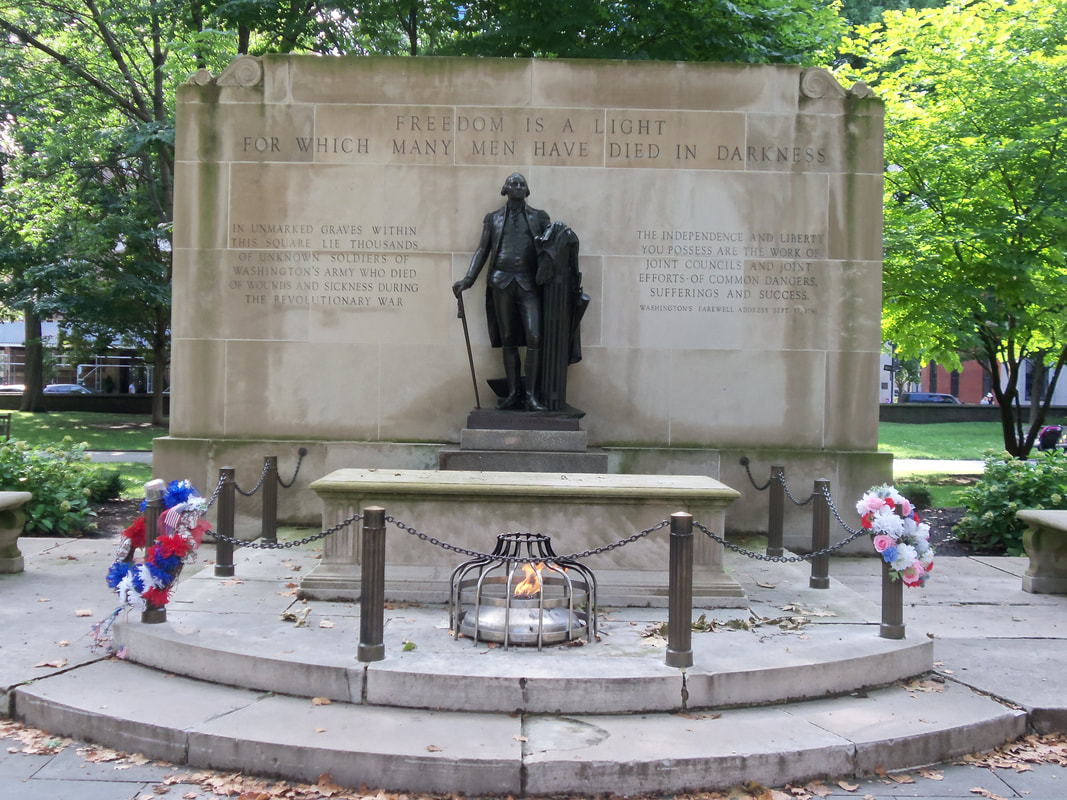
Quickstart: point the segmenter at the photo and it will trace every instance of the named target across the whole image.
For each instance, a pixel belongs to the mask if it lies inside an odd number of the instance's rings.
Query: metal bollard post
[[[145,525],[145,552],[154,544],[157,535],[158,521],[164,502],[163,498],[166,486],[164,481],[158,479],[147,482],[144,486],[146,503],[144,515]],[[146,607],[141,613],[141,623],[156,624],[166,622],[167,616],[166,608],[146,603]]]
[[[830,518],[829,505],[827,499],[831,483],[827,480],[815,480],[813,491],[812,544],[812,552],[823,551],[829,547],[829,526]],[[811,559],[811,575],[809,579],[809,587],[815,589],[829,589],[828,569],[829,565],[829,555],[824,554]]]
[[[264,468],[265,474],[263,485],[261,535],[261,542],[277,542],[277,516],[278,494],[278,461],[277,456],[266,456]]]
[[[219,535],[234,539],[235,493],[235,467],[224,467],[219,469],[219,480],[222,484],[218,497],[217,527]],[[234,549],[232,542],[216,537],[216,562],[213,573],[217,577],[231,577],[235,576],[235,570],[233,557]]]
[[[784,555],[783,539],[784,535],[784,466],[772,466],[769,483],[769,506],[768,537],[766,554],[771,557],[779,557]]]
[[[899,580],[892,580],[889,563],[880,557],[882,564],[882,619],[879,632],[881,638],[900,640],[905,638],[905,626],[903,620],[903,582]],[[903,506],[898,511],[903,517]]]
[[[362,527],[363,535],[362,548],[360,616],[360,640],[357,653],[358,662],[369,662],[381,660],[385,658],[384,637],[385,534],[385,509],[377,506],[364,508]]]
[[[671,515],[669,562],[669,599],[668,640],[665,665],[684,669],[693,665],[693,654],[691,644],[692,620],[693,548],[693,516],[686,512],[677,512]]]

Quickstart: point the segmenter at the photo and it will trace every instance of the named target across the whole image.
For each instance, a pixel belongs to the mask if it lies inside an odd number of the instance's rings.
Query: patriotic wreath
[[[856,508],[861,517],[862,527],[871,533],[874,547],[890,568],[890,576],[910,587],[923,585],[933,567],[935,549],[929,544],[930,530],[929,524],[920,522],[919,516],[909,500],[893,487],[887,484],[871,488],[858,502]]]
[[[210,529],[210,524],[199,518],[206,510],[207,503],[188,480],[170,482],[164,491],[163,500],[164,511],[160,514],[154,543],[145,550],[143,559],[139,561],[134,558],[136,551],[145,547],[146,528],[144,514],[147,503],[142,503],[142,515],[124,531],[116,555],[117,559],[108,570],[107,585],[118,594],[122,604],[142,611],[147,607],[162,608],[167,604],[183,565],[195,561],[198,548],[206,531]]]

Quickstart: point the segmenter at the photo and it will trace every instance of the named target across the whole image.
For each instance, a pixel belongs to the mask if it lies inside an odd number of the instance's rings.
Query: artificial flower
[[[907,586],[922,586],[933,567],[935,549],[929,544],[930,526],[921,521],[911,502],[891,485],[873,486],[857,503],[856,508],[861,517],[861,527],[871,533],[874,549],[889,566],[889,573],[892,578],[901,580]]]

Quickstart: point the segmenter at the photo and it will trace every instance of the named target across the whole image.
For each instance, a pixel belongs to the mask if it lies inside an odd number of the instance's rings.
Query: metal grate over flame
[[[493,553],[465,562],[452,572],[450,599],[450,627],[455,638],[464,635],[478,641],[502,643],[506,649],[510,644],[543,646],[562,643],[582,638],[594,642],[596,634],[596,582],[593,573],[578,561],[562,558],[554,554],[549,536],[530,533],[506,533],[498,535]]]

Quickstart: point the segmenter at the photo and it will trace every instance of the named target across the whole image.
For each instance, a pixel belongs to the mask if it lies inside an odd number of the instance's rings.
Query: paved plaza
[[[933,640],[935,679],[953,690],[958,684],[995,699],[1005,707],[1026,710],[1029,724],[1051,731],[1067,730],[1067,704],[1062,667],[1067,661],[1067,597],[1028,594],[1020,590],[1026,559],[1002,557],[940,557],[932,579],[923,590],[905,593],[905,618],[908,641]],[[102,538],[81,540],[26,538],[19,541],[27,563],[25,573],[0,577],[0,622],[5,633],[0,648],[0,681],[8,707],[16,687],[42,685],[116,662],[91,648],[90,625],[111,611],[115,601],[103,581],[116,542]],[[118,754],[80,741],[56,748],[51,740],[6,721],[4,747],[0,755],[0,790],[5,798],[85,798],[207,797],[236,788],[223,773],[209,773]],[[888,774],[779,787],[754,796],[778,799],[789,797],[929,798],[989,797],[1061,800],[1067,795],[1063,745],[1030,736],[1014,755],[974,758]],[[727,566],[746,586],[758,615],[791,596],[815,609],[822,595],[804,587],[804,565],[765,565],[730,554]],[[298,555],[245,551],[237,571],[247,597],[267,590],[257,582],[282,559],[287,570],[315,561],[317,552],[309,550]],[[878,562],[867,558],[840,558],[831,563],[834,585],[857,596],[877,598],[879,590]],[[208,570],[188,572],[173,602],[173,616],[180,618],[183,601],[220,589]],[[693,633],[696,653],[710,642],[751,646],[752,632]],[[665,616],[662,609],[605,610],[605,616],[639,626]],[[355,650],[355,629],[339,616],[335,642]],[[798,649],[834,627],[814,626],[796,634],[791,646]],[[920,708],[939,697],[922,693],[937,683],[907,689]],[[328,785],[300,796],[345,796]],[[708,617],[727,619],[739,610],[709,610]],[[747,796],[739,789],[707,797]],[[271,796],[261,783],[250,796]],[[431,629],[440,611],[426,609]],[[203,558],[211,559],[211,547],[204,548]],[[139,709],[129,708],[130,718],[137,718]]]

